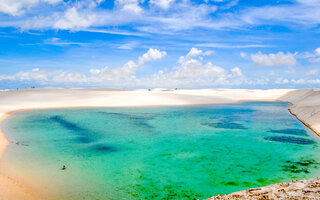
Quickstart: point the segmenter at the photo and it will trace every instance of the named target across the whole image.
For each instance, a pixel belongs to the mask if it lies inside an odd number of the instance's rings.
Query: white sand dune
[[[56,108],[71,107],[106,107],[129,106],[154,106],[177,105],[215,104],[236,103],[240,101],[286,101],[292,103],[290,110],[300,120],[320,135],[320,91],[315,89],[294,90],[286,89],[257,90],[237,89],[189,89],[169,90],[160,88],[152,90],[143,90],[93,89],[76,89],[54,88],[44,88],[41,89],[4,90],[0,91],[0,121],[10,114],[16,111],[28,109]],[[3,174],[0,174],[0,182],[1,186],[0,193],[0,199],[36,199],[34,194],[22,186],[22,184],[14,181]],[[0,131],[0,158],[8,143],[3,133]]]
[[[307,126],[311,129],[319,136],[320,136],[320,90],[318,89],[304,89],[302,90],[298,90],[289,92],[285,95],[280,98],[280,100],[289,102],[293,105],[289,108],[289,111],[293,114],[301,121]]]

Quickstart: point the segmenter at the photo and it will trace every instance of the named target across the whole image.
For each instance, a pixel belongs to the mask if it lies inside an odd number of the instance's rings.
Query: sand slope
[[[302,90],[298,90],[289,92],[280,98],[280,100],[290,102],[292,105],[289,109],[292,114],[293,114],[301,121],[307,126],[320,136],[320,90],[318,89],[304,89]]]

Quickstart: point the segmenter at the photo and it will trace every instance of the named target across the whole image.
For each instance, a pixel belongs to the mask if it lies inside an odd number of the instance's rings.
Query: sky
[[[117,88],[268,88],[301,88],[320,87],[320,0],[70,0],[0,0],[0,89],[10,89],[32,87],[94,87]]]

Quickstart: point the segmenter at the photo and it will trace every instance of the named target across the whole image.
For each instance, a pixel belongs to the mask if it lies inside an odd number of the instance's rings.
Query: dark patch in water
[[[112,146],[101,144],[97,145],[94,145],[91,149],[96,152],[103,153],[109,153],[118,151],[117,148],[116,148]]]
[[[73,132],[77,136],[74,140],[78,143],[82,143],[87,144],[96,141],[98,134],[91,131],[83,128],[77,125],[77,124],[64,119],[61,116],[58,115],[50,117],[50,120],[55,122],[59,124],[61,126]]]
[[[265,137],[264,139],[271,141],[281,142],[286,143],[293,143],[295,144],[308,145],[316,143],[312,140],[298,137],[286,136],[273,136],[269,137]]]
[[[220,121],[221,122],[211,123],[201,123],[201,125],[207,126],[215,128],[232,129],[247,129],[246,127],[239,123],[234,122]]]
[[[65,128],[66,128],[73,131],[83,131],[85,130],[76,124],[68,121],[62,118],[61,116],[57,115],[55,116],[50,117],[50,121],[51,120],[58,123]]]
[[[262,184],[265,184],[269,181],[267,179],[263,178],[260,178],[256,179],[256,181]]]
[[[247,187],[251,187],[255,184],[253,183],[252,183],[245,181],[240,185]]]
[[[282,166],[284,172],[285,171],[286,171],[294,173],[299,173],[303,172],[306,173],[310,173],[310,169],[313,168],[318,168],[320,163],[313,159],[306,159],[308,160],[303,159],[297,162],[288,160],[286,162],[287,164]]]
[[[29,146],[29,145],[21,142],[17,142],[14,144],[24,146]]]
[[[83,143],[87,144],[95,141],[95,140],[91,138],[93,137],[86,136],[80,136],[75,139],[75,140],[79,142],[79,143]]]
[[[129,120],[133,122],[136,125],[140,127],[149,128],[153,128],[155,127],[151,125],[147,122],[150,120],[154,119],[154,117],[153,115],[149,116],[142,116],[130,114],[120,113],[115,113],[103,112],[99,112],[97,113],[103,114],[107,116],[114,117],[116,117]]]
[[[305,130],[301,129],[284,129],[276,130],[270,129],[272,130],[266,131],[269,132],[283,134],[291,135],[306,136],[307,136],[307,132]]]
[[[302,166],[316,165],[320,165],[319,164],[316,160],[312,159],[308,159],[310,160],[303,160],[296,162],[298,164]]]
[[[234,186],[238,186],[239,184],[239,183],[232,181],[226,181],[228,182],[223,181],[223,182],[220,183],[224,185]]]
[[[285,171],[295,173],[299,173],[303,172],[306,173],[310,173],[310,169],[306,167],[298,167],[297,165],[291,164],[293,165],[284,165],[283,167],[283,171]]]

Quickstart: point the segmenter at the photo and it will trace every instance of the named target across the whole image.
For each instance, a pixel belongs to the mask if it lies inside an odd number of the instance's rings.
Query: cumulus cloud
[[[288,84],[289,82],[289,80],[287,79],[281,78],[277,78],[275,81],[276,84]]]
[[[170,8],[171,4],[172,4],[176,1],[174,0],[150,0],[149,3],[157,6],[161,8],[166,10]]]
[[[239,0],[224,1],[217,6],[210,4],[198,3],[188,0],[179,1],[173,0],[150,0],[149,2],[142,0],[114,0],[114,7],[110,8],[92,6],[100,3],[103,0],[89,0],[69,1],[65,2],[60,0],[0,0],[0,12],[15,16],[20,15],[27,11],[29,12],[22,21],[21,18],[7,18],[2,22],[2,26],[31,28],[32,29],[58,28],[74,30],[73,18],[80,19],[81,23],[76,30],[80,30],[81,27],[86,27],[97,26],[90,18],[94,14],[99,21],[98,26],[102,28],[126,25],[132,26],[136,30],[148,32],[165,33],[171,33],[175,31],[188,30],[196,28],[217,29],[231,28],[239,30],[239,27],[266,24],[279,24],[289,26],[293,24],[297,24],[306,27],[316,27],[320,22],[320,15],[318,11],[320,8],[318,1],[302,1],[294,1],[291,3],[283,3],[270,6],[253,7],[249,6],[242,7],[234,12],[219,13],[219,15],[213,15],[218,10],[227,9],[237,4]],[[29,9],[40,5],[49,4],[47,12],[43,12],[36,9]],[[74,11],[68,7],[74,7],[78,8],[78,6],[86,7],[92,9],[84,12]],[[67,11],[72,15],[71,19],[66,18],[62,20]],[[236,47],[239,48],[253,47],[257,45],[245,45]],[[53,3],[61,2],[64,6],[51,6]],[[24,25],[25,20],[37,25]],[[223,0],[207,0],[204,2],[219,2]],[[146,6],[147,2],[152,6]],[[54,23],[58,20],[60,22]]]
[[[139,62],[137,63],[142,64],[146,63],[144,62],[149,62],[149,61],[163,58],[167,53],[165,51],[161,51],[157,49],[150,48],[147,53],[143,54],[140,58],[139,56]]]
[[[0,12],[10,15],[15,16],[23,14],[26,11],[23,9],[27,8],[31,8],[29,7],[35,6],[41,3],[54,4],[55,4],[62,1],[60,0],[0,0]]]
[[[280,66],[284,65],[288,66],[292,66],[296,64],[295,54],[293,54],[289,52],[286,54],[282,52],[279,52],[275,54],[272,53],[268,54],[264,54],[261,52],[256,53],[258,54],[251,54],[251,59],[253,62],[255,66]]]
[[[180,56],[179,61],[177,62],[182,63],[193,58],[193,57],[202,56],[208,56],[213,54],[213,51],[210,50],[206,51],[205,52],[197,48],[193,48],[195,47],[191,48],[191,49],[186,56]],[[199,57],[199,59],[202,59],[202,57]]]
[[[76,29],[85,28],[91,26],[97,19],[95,14],[81,13],[79,13],[76,7],[71,7],[65,12],[63,17],[57,21],[55,23],[53,27],[57,29],[67,29],[65,30]]]
[[[0,23],[0,26],[12,26],[22,28],[25,30],[58,29],[77,31],[91,31],[95,30],[100,32],[104,31],[110,33],[118,32],[110,30],[120,26],[130,26],[137,35],[142,32],[155,33],[159,34],[164,33],[170,33],[183,30],[190,30],[197,27],[208,28],[213,27],[216,25],[209,16],[216,11],[217,7],[213,5],[197,4],[190,1],[159,0],[149,1],[151,6],[147,7],[142,5],[147,3],[143,0],[114,0],[114,6],[111,8],[98,7],[100,1],[89,0],[81,0],[74,2],[68,2],[68,6],[60,7],[56,9],[51,7],[48,12],[37,14],[33,13],[25,16],[23,20],[16,20],[10,19],[10,21]],[[7,0],[0,0],[1,1],[9,1]]]
[[[126,62],[123,66],[114,68],[105,67],[100,69],[91,69],[88,75],[79,72],[61,71],[50,71],[42,70],[37,68],[30,71],[19,72],[19,73],[12,75],[0,75],[0,81],[8,80],[19,81],[32,81],[38,83],[53,84],[64,83],[68,83],[90,85],[100,85],[106,87],[116,86],[123,87],[131,87],[135,86],[148,87],[194,87],[220,85],[238,85],[243,83],[247,83],[246,79],[240,68],[236,67],[230,70],[225,69],[215,65],[211,62],[204,62],[202,56],[210,55],[210,51],[203,51],[195,48],[191,49],[183,58],[185,59],[179,59],[178,65],[169,69],[164,67],[164,68],[153,74],[142,77],[137,77],[137,71],[142,64],[155,60],[163,58],[167,54],[166,52],[151,48],[144,54],[137,58],[136,62],[132,60]]]
[[[143,64],[150,61],[160,59],[167,55],[165,51],[161,51],[157,49],[150,48],[147,52],[138,58],[138,62],[137,63],[131,60],[127,62],[124,66],[117,68],[110,68],[106,67],[101,69],[91,69],[90,71],[94,76],[90,77],[89,80],[90,81],[94,82],[109,81],[128,80],[132,80],[136,79],[135,74],[138,68]]]
[[[292,78],[291,83],[300,85],[305,84],[312,84],[310,85],[315,84],[320,84],[320,79],[306,79],[300,78],[302,79],[293,79]]]
[[[318,70],[317,69],[313,69],[308,71],[307,70],[306,75],[311,76],[317,75],[318,74]]]
[[[236,68],[231,69],[232,75],[231,73],[231,77],[244,77],[244,76],[241,69],[238,67],[234,67]]]
[[[213,53],[210,51],[203,51],[196,48],[192,48],[185,56],[181,56],[178,61],[178,65],[173,67],[171,70],[160,70],[156,73],[149,77],[144,78],[143,80],[153,86],[172,87],[188,87],[201,86],[224,85],[232,85],[244,83],[245,79],[243,74],[240,68],[235,68],[231,70],[231,73],[227,70],[221,67],[215,65],[211,62],[204,62],[202,56],[207,56]]]
[[[314,53],[307,52],[302,55],[303,58],[307,58],[309,62],[320,62],[320,46],[318,49],[317,47],[314,51]]]
[[[240,85],[254,86],[265,85],[272,83],[276,85],[283,85],[294,84],[299,85],[306,84],[312,85],[320,83],[320,79],[310,79],[306,77],[299,79],[292,79],[284,77],[277,77],[271,78],[270,76],[262,77],[252,77],[249,81],[241,69],[242,68],[236,67],[229,69],[223,68],[214,64],[210,61],[206,61],[204,56],[211,53],[195,48],[191,49],[183,58],[178,60],[177,65],[170,68],[165,67],[152,74],[142,76],[138,76],[137,71],[144,63],[149,62],[163,58],[167,53],[163,51],[151,48],[145,53],[138,57],[136,61],[130,60],[120,67],[111,68],[107,67],[96,69],[92,69],[87,73],[72,71],[65,71],[61,70],[49,71],[36,68],[29,71],[24,71],[11,75],[0,75],[0,81],[5,81],[29,83],[33,83],[50,86],[55,85],[63,86],[67,84],[75,86],[80,85],[84,86],[109,87],[198,87],[236,87]],[[319,73],[317,69],[307,71],[305,75],[313,76]]]
[[[115,3],[121,10],[131,12],[137,14],[141,12],[142,12],[142,8],[139,5],[139,1],[137,0],[115,0]]]
[[[96,82],[111,81],[128,80],[135,79],[135,77],[134,75],[136,71],[139,67],[141,65],[139,65],[133,61],[128,61],[124,66],[117,68],[110,68],[106,67],[101,69],[91,69],[90,71],[93,76],[89,77],[88,80],[90,82]]]
[[[8,75],[0,75],[0,81],[7,80],[26,81],[30,81],[52,83],[58,82],[59,83],[71,82],[72,83],[84,83],[88,84],[95,83],[110,83],[114,84],[125,83],[124,80],[130,82],[136,80],[135,74],[139,67],[144,63],[163,58],[166,54],[166,52],[155,49],[150,48],[147,52],[138,58],[138,63],[131,60],[125,63],[122,67],[112,68],[105,67],[101,69],[92,69],[89,71],[91,75],[87,77],[85,74],[78,72],[71,72],[58,70],[52,71],[41,70],[38,68],[28,71],[20,72],[10,76]]]

